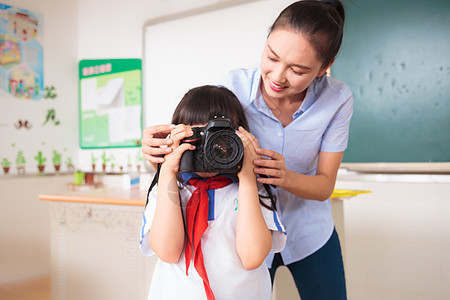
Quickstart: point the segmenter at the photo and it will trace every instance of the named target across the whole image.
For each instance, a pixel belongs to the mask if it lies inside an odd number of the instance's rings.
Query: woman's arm
[[[168,263],[173,263],[178,261],[183,250],[185,237],[183,217],[179,199],[179,194],[176,175],[177,175],[180,158],[184,151],[188,150],[192,150],[196,147],[187,143],[179,145],[179,141],[188,135],[183,125],[180,125],[172,131],[171,136],[174,142],[171,147],[173,151],[165,156],[165,161],[161,167],[158,183],[158,188],[157,203],[154,218],[150,229],[149,236],[150,246],[160,259]]]
[[[253,162],[258,156],[254,150],[258,145],[257,140],[241,126],[237,132],[244,144],[244,157],[242,169],[238,174],[239,179],[238,208],[236,235],[236,248],[239,256],[244,267],[249,270],[258,268],[264,261],[272,246],[272,238],[271,233],[266,224],[261,211],[257,186],[256,175],[253,170],[254,166]]]
[[[263,158],[255,161],[256,166],[255,171],[258,174],[263,174],[269,176],[269,178],[258,178],[258,182],[270,184],[280,187],[294,194],[299,197],[306,199],[324,201],[330,197],[334,189],[338,170],[343,156],[343,152],[320,152],[319,155],[317,169],[315,175],[303,175],[287,169],[284,160],[284,156],[274,151],[258,148],[256,150],[258,154],[268,157],[267,159]]]

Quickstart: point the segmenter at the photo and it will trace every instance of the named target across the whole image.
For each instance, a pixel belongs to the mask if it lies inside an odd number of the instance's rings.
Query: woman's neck
[[[266,104],[275,116],[281,123],[285,127],[290,124],[293,120],[293,116],[295,112],[299,109],[306,95],[306,91],[298,95],[292,97],[280,98],[276,98],[270,97],[262,88],[262,95],[264,100]]]

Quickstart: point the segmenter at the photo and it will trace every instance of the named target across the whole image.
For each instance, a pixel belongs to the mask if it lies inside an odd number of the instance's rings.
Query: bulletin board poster
[[[13,6],[0,3],[0,89],[5,92],[15,97],[24,99],[37,100],[42,98],[44,88],[43,73],[42,21],[42,17],[40,14]]]
[[[139,146],[142,133],[142,63],[140,59],[107,59],[103,60],[82,60],[79,64],[79,112],[80,134],[80,147],[84,149],[134,147]]]

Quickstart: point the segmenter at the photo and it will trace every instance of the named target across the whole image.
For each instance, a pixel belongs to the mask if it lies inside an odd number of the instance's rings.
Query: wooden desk
[[[100,188],[98,189],[93,189],[81,191],[67,191],[66,193],[49,195],[47,194],[39,195],[39,200],[62,202],[89,203],[98,204],[111,204],[115,205],[138,206],[144,207],[146,200],[147,191],[136,189],[108,188]]]

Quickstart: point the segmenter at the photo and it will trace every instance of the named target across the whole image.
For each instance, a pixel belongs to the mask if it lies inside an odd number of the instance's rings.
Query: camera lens
[[[215,138],[211,144],[211,152],[212,158],[216,161],[220,163],[229,163],[233,161],[236,157],[238,152],[237,147],[235,140],[228,136],[219,136]]]
[[[239,137],[231,130],[218,130],[210,135],[205,144],[204,151],[207,164],[207,170],[217,172],[215,171],[225,172],[238,170],[243,157],[243,144]]]

